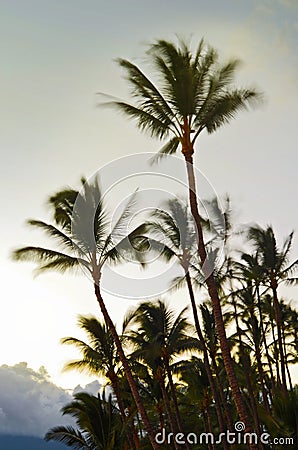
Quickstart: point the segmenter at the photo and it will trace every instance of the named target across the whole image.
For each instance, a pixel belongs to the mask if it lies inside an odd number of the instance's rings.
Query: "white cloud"
[[[73,394],[75,394],[83,391],[95,396],[102,390],[102,384],[101,384],[96,380],[95,380],[85,385],[84,389],[81,385],[76,386],[74,390],[73,389]]]
[[[13,366],[4,365],[0,366],[0,383],[1,387],[0,396],[0,434],[12,434],[36,436],[43,437],[50,427],[60,424],[65,424],[70,422],[69,418],[63,418],[60,411],[61,407],[71,400],[71,396],[64,390],[51,382],[45,369],[42,366],[37,372],[29,368],[26,363],[20,363]]]

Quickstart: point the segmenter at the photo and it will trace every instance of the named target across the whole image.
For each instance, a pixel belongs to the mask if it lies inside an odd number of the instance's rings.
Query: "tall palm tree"
[[[225,368],[239,415],[242,421],[248,425],[248,418],[245,406],[241,396],[230,352],[223,319],[220,301],[210,263],[207,257],[198,205],[193,161],[194,147],[200,135],[205,131],[212,133],[225,124],[231,121],[240,110],[247,109],[250,104],[260,96],[254,89],[239,89],[231,87],[239,61],[232,60],[223,65],[219,65],[216,51],[212,48],[206,46],[202,39],[194,54],[183,41],[179,42],[178,46],[165,40],[159,40],[150,46],[148,53],[149,60],[157,75],[160,89],[136,65],[125,59],[119,59],[119,64],[126,72],[127,78],[132,88],[132,94],[135,99],[135,104],[117,101],[111,103],[131,118],[136,120],[139,128],[160,139],[170,138],[161,150],[158,156],[175,153],[179,146],[185,159],[188,177],[190,206],[197,228],[198,253],[203,267],[209,294],[212,301]]]
[[[140,236],[144,231],[144,225],[137,228],[127,234],[122,233],[131,210],[133,199],[129,203],[111,229],[107,211],[104,206],[101,190],[97,179],[91,184],[82,179],[83,186],[80,192],[73,189],[67,189],[60,191],[49,199],[54,215],[54,225],[38,220],[29,220],[29,224],[41,229],[49,236],[62,248],[63,252],[53,249],[29,246],[15,250],[13,254],[14,259],[21,261],[33,260],[39,264],[38,271],[57,270],[61,272],[80,267],[84,268],[92,278],[95,294],[106,324],[110,331],[115,343],[119,357],[132,392],[136,404],[150,438],[151,445],[155,449],[159,448],[155,441],[155,437],[139,394],[138,390],[115,327],[107,309],[101,293],[101,274],[105,263],[119,261],[124,257],[124,252],[129,251],[140,242]]]
[[[196,304],[191,272],[195,270],[198,284],[203,278],[197,265],[196,233],[194,221],[187,206],[181,201],[176,199],[167,201],[165,205],[165,210],[157,209],[151,213],[152,220],[147,223],[149,233],[150,247],[159,251],[161,256],[167,261],[175,258],[178,263],[181,267],[183,272],[183,279],[178,278],[177,286],[180,286],[181,281],[185,281],[187,286],[196,330],[204,357],[204,362],[210,385],[215,402],[220,429],[221,433],[226,430],[220,405],[220,401],[218,391],[209,360],[208,349],[201,328]],[[215,228],[210,221],[204,221],[204,224],[210,232],[210,239],[212,242],[212,236]]]
[[[282,388],[285,394],[287,390],[286,367],[282,335],[282,326],[280,306],[278,295],[278,288],[281,283],[285,282],[292,283],[297,282],[297,278],[291,276],[298,266],[298,259],[292,263],[289,263],[289,254],[291,249],[293,237],[293,233],[290,234],[284,242],[283,246],[280,250],[277,245],[276,238],[272,227],[270,226],[263,228],[259,226],[254,226],[249,228],[248,232],[248,236],[257,250],[260,263],[264,271],[263,284],[270,289],[272,293],[274,310],[277,329],[278,347],[280,361],[280,365],[282,381]]]

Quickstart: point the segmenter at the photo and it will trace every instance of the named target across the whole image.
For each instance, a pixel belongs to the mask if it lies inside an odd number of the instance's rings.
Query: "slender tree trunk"
[[[285,366],[287,374],[290,390],[293,391],[293,386],[290,372],[288,364],[287,351],[286,346],[285,329],[284,325],[282,323],[282,333],[283,345],[285,360]]]
[[[215,404],[216,411],[219,424],[220,432],[224,433],[226,430],[220,405],[220,400],[218,394],[217,388],[216,388],[209,361],[208,352],[207,346],[202,332],[199,320],[191,279],[189,272],[185,269],[185,275],[190,299],[194,318],[195,326],[202,348],[204,360],[204,364],[208,378]],[[225,441],[224,443],[224,448],[227,448]]]
[[[120,393],[118,379],[116,373],[112,370],[109,374],[110,381],[116,397],[117,403],[119,408],[122,421],[123,424],[125,424],[127,419],[124,406],[122,400]],[[133,434],[132,436],[133,431],[129,428],[127,431],[127,437],[130,445],[132,449],[135,449],[136,447],[134,443]]]
[[[250,310],[250,316],[253,332],[253,338],[255,349],[255,353],[256,357],[260,383],[261,384],[261,388],[264,404],[266,409],[269,414],[271,413],[267,395],[267,392],[264,383],[264,375],[262,362],[259,344],[258,335],[258,331],[256,323],[256,318],[252,310]]]
[[[183,151],[186,162],[189,187],[189,198],[191,211],[197,227],[198,239],[198,251],[202,266],[203,271],[206,276],[206,282],[210,298],[212,302],[216,326],[225,368],[237,411],[241,420],[245,425],[246,432],[252,432],[252,428],[250,422],[245,405],[243,400],[234,368],[226,333],[220,302],[213,274],[208,262],[207,254],[204,243],[201,223],[201,219],[199,214],[197,200],[195,179],[193,167],[193,150],[188,147]],[[256,444],[250,444],[249,448],[253,450],[257,449]]]
[[[157,413],[159,418],[160,427],[160,431],[162,431],[163,428],[165,428],[164,418],[163,411],[162,403],[163,402],[159,401],[156,406]]]
[[[138,449],[140,448],[140,440],[134,423],[132,423],[132,428],[133,440],[135,448]]]
[[[208,428],[210,433],[214,436],[215,436],[213,428],[212,423],[210,412],[210,408],[208,407],[206,408],[208,423]],[[216,450],[215,445],[213,442],[211,448],[213,449],[211,450]]]
[[[205,433],[208,433],[209,432],[208,421],[206,417],[206,415],[207,415],[205,411],[203,411],[202,414],[203,418],[204,428]],[[208,442],[208,450],[213,450],[211,445],[209,441]]]
[[[169,363],[167,356],[164,357],[164,362],[168,378],[172,396],[174,407],[178,429],[180,433],[183,433],[183,428],[180,414],[178,406],[177,398],[174,385],[171,371]],[[186,450],[190,450],[190,448],[186,440],[185,445]]]
[[[239,342],[240,352],[244,370],[245,378],[249,395],[249,402],[251,406],[251,410],[253,419],[257,432],[259,439],[261,433],[259,415],[258,416],[257,406],[250,375],[250,368],[249,359],[244,347],[242,339],[242,335],[238,317],[237,306],[233,290],[231,290],[231,295],[234,312],[236,327],[237,334]],[[264,447],[260,444],[262,449]]]
[[[112,334],[117,350],[120,359],[126,376],[134,399],[138,410],[140,412],[144,425],[149,437],[152,446],[154,450],[160,450],[159,446],[156,442],[154,433],[145,410],[143,405],[138,391],[130,368],[126,358],[118,335],[115,327],[110,317],[100,292],[99,281],[94,283],[95,294],[98,302],[105,321]]]
[[[278,298],[277,293],[277,283],[275,279],[271,279],[271,287],[273,295],[273,300],[275,315],[276,324],[277,328],[278,343],[280,359],[281,366],[282,386],[283,392],[287,394],[287,386],[285,366],[285,361],[283,348],[282,337],[281,331],[282,325],[280,310]]]
[[[118,379],[116,373],[111,371],[111,372],[107,374],[108,378],[110,379],[113,390],[115,394],[120,413],[124,422],[125,422],[127,418],[122,400],[120,393]]]
[[[230,413],[225,396],[224,395],[224,390],[221,379],[216,360],[215,356],[210,350],[211,364],[211,365],[215,374],[215,379],[217,388],[220,396],[221,402],[223,406],[224,414],[225,415],[229,430],[232,431],[234,430]]]
[[[269,369],[271,380],[271,387],[269,387],[267,383],[266,383],[268,390],[269,397],[272,404],[272,395],[271,390],[275,391],[275,381],[273,373],[272,365],[270,359],[269,351],[266,338],[265,325],[264,327],[263,313],[261,303],[261,299],[259,286],[260,285],[256,284],[256,291],[258,308],[260,320],[261,329],[263,338],[265,351]]]
[[[276,372],[277,384],[279,388],[281,385],[280,372],[279,368],[279,364],[278,355],[279,357],[276,339],[274,329],[275,327],[273,318],[270,315],[270,321],[272,338],[273,350],[273,357],[275,360],[275,364]]]
[[[175,438],[177,434],[176,423],[173,415],[172,412],[168,397],[166,392],[164,380],[161,374],[158,374],[157,379],[158,382],[160,386],[164,402],[168,417],[170,423],[171,431],[173,434],[173,444],[176,450],[180,450],[178,449],[181,448],[176,442]]]

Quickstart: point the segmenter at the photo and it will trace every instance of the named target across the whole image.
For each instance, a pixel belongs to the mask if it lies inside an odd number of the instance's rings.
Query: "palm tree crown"
[[[82,190],[68,189],[63,190],[50,197],[49,202],[53,209],[54,225],[38,220],[29,220],[28,224],[42,229],[49,237],[53,238],[55,243],[65,252],[38,247],[27,246],[13,251],[13,258],[17,260],[32,260],[39,263],[38,272],[49,270],[57,270],[61,272],[75,269],[80,266],[90,273],[94,282],[98,283],[102,268],[106,262],[113,262],[121,260],[126,252],[133,249],[145,227],[141,225],[126,235],[124,230],[134,199],[133,197],[112,228],[108,219],[108,212],[103,201],[103,196],[97,179],[91,184],[82,179]]]
[[[230,61],[223,65],[219,65],[217,52],[201,40],[196,50],[193,52],[182,39],[177,45],[164,40],[157,40],[148,50],[147,55],[151,65],[157,75],[158,83],[158,88],[136,65],[125,59],[119,59],[118,62],[125,71],[129,82],[132,88],[132,94],[135,99],[135,104],[117,101],[111,103],[136,121],[140,129],[148,132],[153,136],[162,139],[172,136],[162,149],[161,153],[174,153],[181,142],[183,152],[192,149],[199,134],[204,130],[211,134],[222,125],[231,121],[239,110],[246,109],[252,100],[256,100],[260,96],[255,90],[234,88],[232,84],[239,61],[235,59]]]

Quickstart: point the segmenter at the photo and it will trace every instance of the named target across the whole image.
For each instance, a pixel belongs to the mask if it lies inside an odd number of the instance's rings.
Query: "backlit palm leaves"
[[[147,53],[148,61],[153,69],[152,78],[147,77],[139,67],[127,60],[123,59],[118,59],[119,65],[123,68],[131,88],[133,103],[119,102],[112,103],[131,118],[136,120],[139,128],[161,139],[172,136],[162,149],[160,154],[173,154],[181,143],[183,151],[187,140],[189,145],[193,146],[200,133],[205,129],[210,134],[224,124],[232,120],[238,111],[247,108],[252,100],[257,99],[258,95],[253,89],[238,89],[233,87],[233,80],[240,61],[232,60],[223,65],[219,64],[216,51],[201,41],[193,53],[183,40],[177,45],[164,40],[159,40],[150,46]]]

